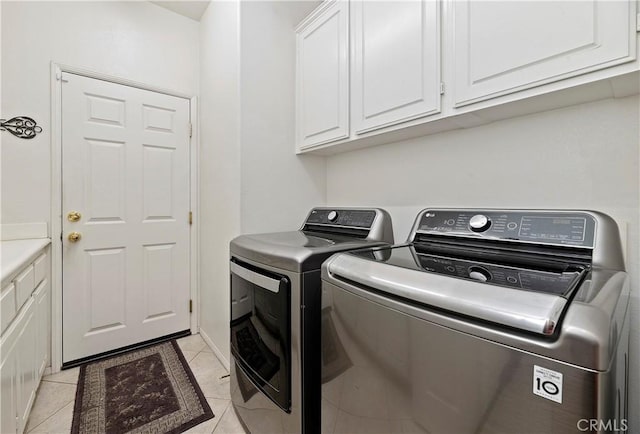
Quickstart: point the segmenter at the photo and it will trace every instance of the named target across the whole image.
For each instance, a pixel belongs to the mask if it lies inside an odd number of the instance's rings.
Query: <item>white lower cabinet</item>
[[[37,374],[41,377],[46,367],[49,365],[50,346],[51,302],[51,295],[50,286],[47,280],[44,280],[34,292],[34,300],[36,304],[36,356]]]
[[[35,397],[40,376],[38,372],[36,356],[37,348],[36,333],[37,323],[35,298],[31,297],[22,308],[21,312],[12,325],[3,336],[0,346],[0,352],[2,356],[2,361],[0,367],[0,375],[2,379],[1,401],[2,411],[2,434],[9,433],[22,433],[26,425],[27,419]]]
[[[51,299],[49,278],[49,257],[45,251],[33,263],[29,263],[3,291],[8,307],[2,309],[3,313],[12,311],[9,307],[17,298],[7,298],[13,292],[6,292],[14,287],[20,287],[20,291],[28,298],[16,306],[15,314],[6,320],[7,326],[0,336],[0,434],[20,434],[24,432],[40,381],[45,369],[49,365],[51,322]],[[37,263],[38,272],[34,274],[34,267]]]
[[[25,306],[25,310],[17,325],[19,330],[17,339],[15,355],[16,355],[16,367],[18,380],[17,391],[17,403],[18,417],[17,424],[18,432],[23,432],[26,426],[30,410],[34,401],[39,379],[36,356],[37,351],[36,328],[37,324],[36,315],[36,304],[34,298],[30,298]]]
[[[1,394],[0,399],[0,433],[17,433],[17,416],[18,412],[17,407],[17,389],[18,377],[16,373],[16,340],[11,337],[5,336],[9,339],[3,339],[0,349],[0,390]]]

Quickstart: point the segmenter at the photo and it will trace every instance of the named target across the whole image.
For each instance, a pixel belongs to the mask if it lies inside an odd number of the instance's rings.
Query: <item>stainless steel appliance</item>
[[[240,236],[231,241],[231,392],[233,405],[243,423],[253,433],[318,433],[320,429],[320,267],[323,261],[336,252],[389,244],[394,242],[389,214],[380,209],[314,208],[298,231]]]
[[[628,409],[629,286],[617,226],[612,219],[598,212],[578,211],[428,209],[419,214],[407,244],[335,255],[322,266],[322,433],[427,433],[431,434],[621,432],[626,430]]]

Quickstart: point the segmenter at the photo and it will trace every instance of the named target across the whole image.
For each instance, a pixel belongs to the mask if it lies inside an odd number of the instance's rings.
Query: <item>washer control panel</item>
[[[364,228],[368,229],[372,226],[376,216],[376,211],[372,210],[337,209],[336,209],[313,209],[306,220],[306,224],[319,225],[339,226],[357,228]]]
[[[580,272],[576,271],[557,273],[503,266],[495,264],[481,263],[460,259],[456,259],[426,254],[418,254],[418,260],[420,264],[426,271],[472,280],[520,289],[564,295],[568,294],[580,277]]]
[[[575,246],[593,248],[594,244],[596,220],[593,216],[585,212],[555,211],[541,212],[485,210],[426,210],[420,215],[416,233],[423,233],[487,238],[505,240],[531,242],[539,244]]]

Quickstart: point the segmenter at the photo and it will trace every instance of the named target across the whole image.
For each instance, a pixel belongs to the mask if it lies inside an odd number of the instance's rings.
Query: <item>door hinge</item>
[[[442,96],[445,92],[445,86],[444,82],[441,82],[440,85],[440,93]]]
[[[189,213],[189,224],[192,225],[193,221],[193,214],[191,210]]]
[[[63,239],[63,234],[61,231],[60,236],[60,241],[64,240]]]
[[[639,33],[640,31],[640,13],[638,13],[636,19],[636,29]]]
[[[189,123],[189,137],[192,138],[193,132],[193,127],[192,123]]]
[[[193,308],[193,304],[191,298],[189,301],[189,313],[192,313]]]
[[[59,81],[62,79],[62,72],[59,70],[57,70],[56,73],[56,80]]]

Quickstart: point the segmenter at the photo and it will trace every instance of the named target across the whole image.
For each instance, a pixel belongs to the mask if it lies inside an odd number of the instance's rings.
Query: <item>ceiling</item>
[[[204,13],[209,4],[209,0],[181,0],[171,1],[159,0],[150,2],[157,5],[194,20],[199,21]]]

